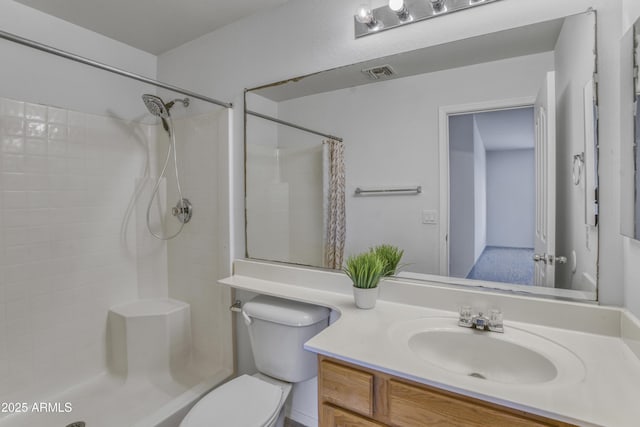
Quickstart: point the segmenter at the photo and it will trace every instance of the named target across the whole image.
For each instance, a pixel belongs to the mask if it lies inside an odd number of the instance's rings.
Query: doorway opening
[[[448,116],[449,136],[449,274],[454,277],[527,285],[534,285],[534,245],[536,224],[535,139],[535,118],[533,104],[515,108],[454,114]]]

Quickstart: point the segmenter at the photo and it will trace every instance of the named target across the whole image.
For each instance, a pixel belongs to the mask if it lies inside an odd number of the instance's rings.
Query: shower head
[[[150,113],[155,116],[165,119],[169,117],[169,107],[166,106],[161,98],[157,96],[149,94],[143,94],[142,97],[144,103]]]
[[[185,108],[189,106],[190,102],[189,98],[179,99],[175,99],[165,104],[163,100],[159,97],[155,95],[149,94],[143,94],[142,99],[150,113],[155,116],[165,119],[170,116],[169,110],[177,103],[181,103]]]
[[[155,95],[149,94],[143,94],[142,97],[144,103],[150,113],[155,116],[161,119],[163,127],[167,133],[171,134],[167,120],[170,116],[169,112],[176,102],[182,103],[185,108],[189,106],[190,102],[189,98],[179,99],[175,99],[165,104],[161,98]]]

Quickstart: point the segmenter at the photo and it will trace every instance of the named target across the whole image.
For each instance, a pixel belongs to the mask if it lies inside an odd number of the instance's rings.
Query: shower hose
[[[146,221],[149,232],[156,238],[160,240],[169,240],[174,238],[180,234],[185,224],[186,223],[180,220],[180,227],[174,234],[167,236],[157,234],[152,230],[150,222],[150,212],[154,200],[158,195],[160,185],[163,177],[165,177],[166,172],[172,153],[176,180],[176,184],[179,197],[179,200],[177,208],[180,209],[184,208],[182,192],[180,182],[177,162],[176,143],[172,118],[169,115],[168,119],[169,123],[169,130],[167,131],[170,137],[170,142],[169,146],[162,170],[154,186],[151,197],[148,204],[146,212]]]

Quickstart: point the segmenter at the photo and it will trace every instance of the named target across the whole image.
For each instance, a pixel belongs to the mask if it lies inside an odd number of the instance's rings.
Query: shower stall
[[[215,283],[228,272],[228,157],[230,110],[221,102],[107,66],[71,58],[62,52],[18,43],[0,38],[0,53],[4,59],[0,77],[0,402],[13,403],[0,412],[0,427],[131,426],[175,426],[197,399],[233,374],[233,338],[230,290]]]

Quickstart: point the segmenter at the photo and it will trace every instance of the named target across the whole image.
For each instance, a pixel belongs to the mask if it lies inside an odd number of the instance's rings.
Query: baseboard
[[[318,427],[318,420],[301,412],[295,410],[291,408],[286,408],[286,416],[292,420],[302,424],[307,427]]]

